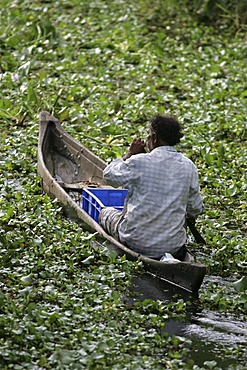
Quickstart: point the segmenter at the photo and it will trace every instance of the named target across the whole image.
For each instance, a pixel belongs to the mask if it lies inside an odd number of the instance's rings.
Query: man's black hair
[[[158,114],[152,118],[150,122],[150,125],[152,129],[156,134],[157,135],[157,139],[166,143],[171,146],[173,146],[179,143],[181,138],[183,137],[182,131],[182,127],[175,116],[169,115],[162,115]]]

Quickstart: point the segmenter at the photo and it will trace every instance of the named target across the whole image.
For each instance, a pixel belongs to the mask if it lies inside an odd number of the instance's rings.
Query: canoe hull
[[[81,191],[90,184],[97,186],[106,187],[103,178],[103,173],[106,163],[100,159],[80,143],[71,137],[62,127],[60,123],[57,119],[46,112],[41,112],[39,119],[38,165],[38,172],[41,178],[42,185],[44,192],[54,198],[58,199],[68,216],[77,222],[86,230],[97,232],[100,239],[107,240],[108,247],[115,250],[119,254],[125,254],[130,260],[141,260],[146,270],[159,277],[190,292],[197,292],[202,284],[206,271],[205,266],[194,262],[193,256],[189,253],[186,262],[170,261],[157,261],[136,253],[122,244],[104,231],[100,225],[90,217],[74,199],[71,195]]]

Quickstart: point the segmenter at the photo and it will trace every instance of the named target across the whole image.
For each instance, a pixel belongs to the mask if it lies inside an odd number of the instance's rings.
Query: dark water
[[[159,300],[166,302],[176,301],[181,298],[185,301],[189,300],[191,304],[187,310],[184,321],[173,319],[166,323],[164,331],[171,335],[179,336],[190,340],[189,350],[189,356],[200,369],[229,370],[247,370],[247,324],[239,319],[229,315],[203,309],[198,302],[198,297],[168,283],[154,277],[151,274],[145,273],[140,276],[132,277],[132,286],[130,290],[130,296],[126,298],[126,304],[132,305],[133,301],[146,299]],[[210,283],[217,283],[218,286],[224,286],[227,282],[218,277],[209,276],[205,276],[203,284],[204,288]],[[106,246],[94,242],[94,248],[101,248]],[[208,366],[204,362],[209,362]]]
[[[185,321],[175,320],[174,319],[166,323],[165,327],[165,331],[172,335],[183,337],[188,339],[192,342],[189,346],[190,352],[190,358],[194,360],[194,363],[202,368],[211,368],[205,365],[205,361],[210,361],[213,369],[231,369],[240,370],[247,369],[247,324],[239,319],[226,315],[201,309],[196,296],[192,296],[188,293],[148,274],[143,275],[132,279],[132,292],[134,292],[134,297],[129,299],[129,304],[136,300],[150,299],[157,300],[161,300],[165,302],[175,301],[178,299],[188,300],[192,303],[188,310]],[[204,283],[207,284],[209,279],[214,279],[206,277]]]

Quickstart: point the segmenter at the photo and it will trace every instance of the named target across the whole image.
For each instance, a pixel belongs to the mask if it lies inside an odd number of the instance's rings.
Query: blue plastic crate
[[[100,188],[84,188],[82,195],[82,207],[94,220],[98,222],[98,218],[100,210],[104,207],[109,206],[113,207],[117,209],[122,210],[124,206],[124,201],[127,195],[128,191],[127,189]]]

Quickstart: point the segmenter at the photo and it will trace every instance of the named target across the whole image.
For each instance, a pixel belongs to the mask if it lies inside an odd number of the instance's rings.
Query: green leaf
[[[205,367],[206,365],[208,369],[213,369],[217,367],[217,362],[215,361],[205,361],[204,363]]]
[[[220,144],[217,149],[217,150],[221,157],[222,155],[222,158],[225,154],[225,148],[223,144]]]
[[[94,261],[94,256],[92,255],[90,256],[89,256],[85,259],[81,261],[82,264],[89,265]]]
[[[237,291],[242,292],[246,291],[247,289],[247,276],[243,276],[241,279],[233,283],[233,286]]]
[[[33,282],[33,275],[31,272],[29,275],[21,277],[21,278],[20,280],[27,285],[31,285]]]
[[[101,129],[102,133],[107,134],[114,134],[116,131],[116,126],[112,124],[107,124],[103,126],[101,126]]]
[[[240,95],[240,97],[244,97],[243,98],[247,97],[247,90],[243,91]]]
[[[28,91],[27,89],[28,93],[27,100],[28,102],[32,102],[37,103],[38,101],[38,99],[34,90],[32,86],[30,85],[28,85]]]

